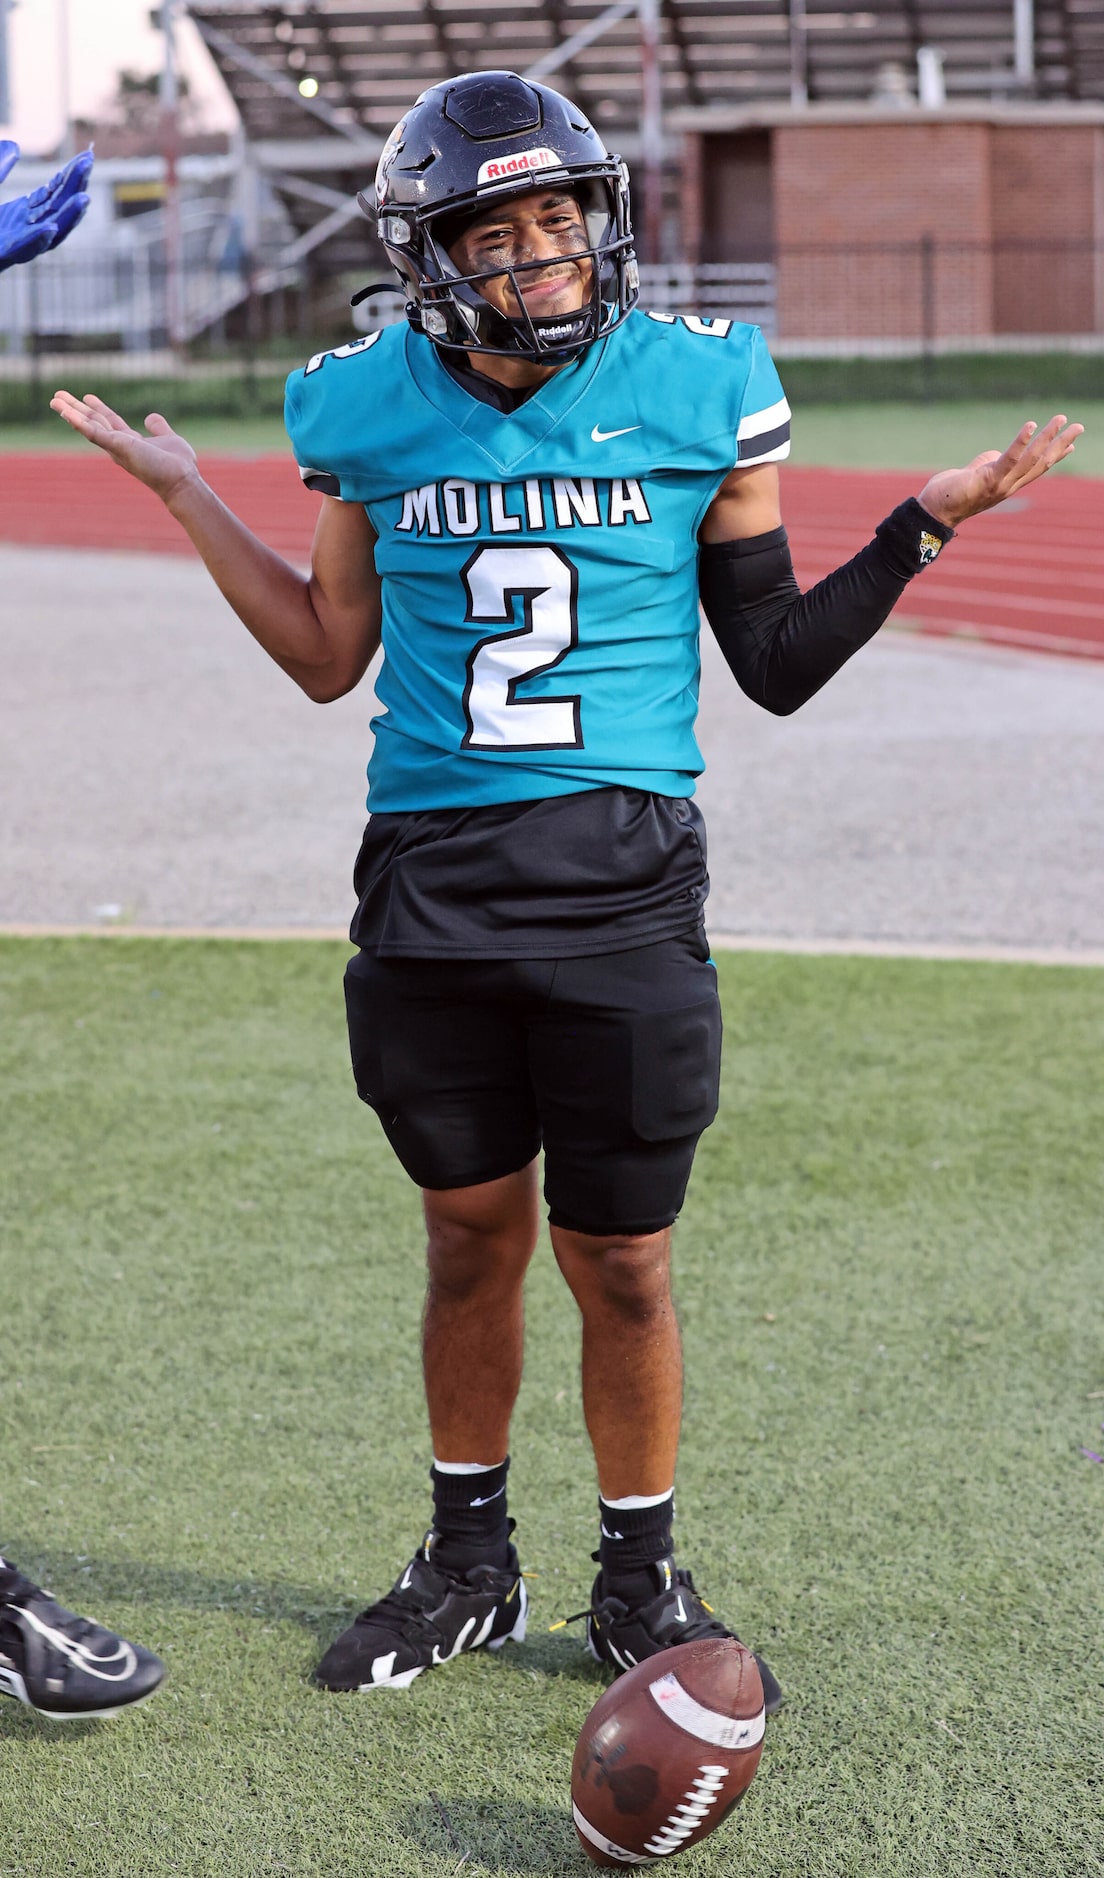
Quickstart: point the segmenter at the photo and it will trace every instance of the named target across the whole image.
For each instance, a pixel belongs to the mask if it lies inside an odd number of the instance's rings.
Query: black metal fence
[[[1104,244],[1059,242],[948,243],[924,237],[875,247],[804,246],[781,249],[770,258],[701,266],[642,267],[642,305],[660,314],[747,320],[761,325],[785,368],[787,383],[806,396],[825,398],[1017,395],[1026,374],[1060,394],[1104,395]],[[250,274],[240,267],[190,266],[174,279],[148,250],[77,259],[61,252],[0,276],[0,423],[40,417],[57,382],[132,389],[137,398],[156,386],[160,405],[171,415],[278,411],[285,372],[309,353],[403,316],[401,300],[388,294],[351,311],[349,294],[361,281],[309,274]]]

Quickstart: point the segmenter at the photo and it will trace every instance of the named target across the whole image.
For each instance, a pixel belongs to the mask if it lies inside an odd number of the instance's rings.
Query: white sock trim
[[[674,1487],[663,1493],[654,1496],[630,1495],[615,1499],[610,1499],[600,1495],[601,1504],[611,1510],[631,1510],[644,1509],[657,1506],[673,1497]]]
[[[466,1476],[495,1471],[502,1463],[489,1464],[472,1462],[462,1463],[444,1463],[433,1457],[433,1466],[436,1471],[442,1474],[457,1476]]]

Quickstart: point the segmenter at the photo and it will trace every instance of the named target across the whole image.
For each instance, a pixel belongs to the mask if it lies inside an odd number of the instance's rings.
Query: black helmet
[[[563,363],[613,328],[635,304],[639,288],[630,221],[627,170],[619,158],[611,155],[579,109],[554,90],[505,71],[464,74],[426,90],[389,136],[377,168],[374,203],[360,194],[360,207],[376,219],[379,238],[410,297],[406,311],[412,324],[442,347]],[[568,185],[582,208],[589,246],[577,252],[592,259],[592,281],[588,304],[572,315],[531,316],[517,290],[515,274],[548,262],[525,262],[493,273],[509,273],[521,312],[509,319],[482,298],[478,288],[491,274],[461,275],[449,257],[443,235],[453,241],[465,221],[488,204],[547,184]]]

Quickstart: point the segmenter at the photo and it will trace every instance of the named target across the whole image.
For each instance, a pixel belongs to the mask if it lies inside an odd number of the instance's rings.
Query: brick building
[[[1077,104],[985,107],[974,104],[904,112],[838,105],[734,114],[721,124],[683,115],[684,173],[682,241],[690,264],[773,263],[778,338],[833,345],[844,341],[970,343],[1002,337],[1104,335],[1104,106]]]

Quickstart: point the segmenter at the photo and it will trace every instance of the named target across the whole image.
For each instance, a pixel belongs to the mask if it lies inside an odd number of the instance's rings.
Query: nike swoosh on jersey
[[[618,437],[642,428],[640,424],[606,432],[600,431],[596,424],[592,429],[591,440],[597,443]]]

